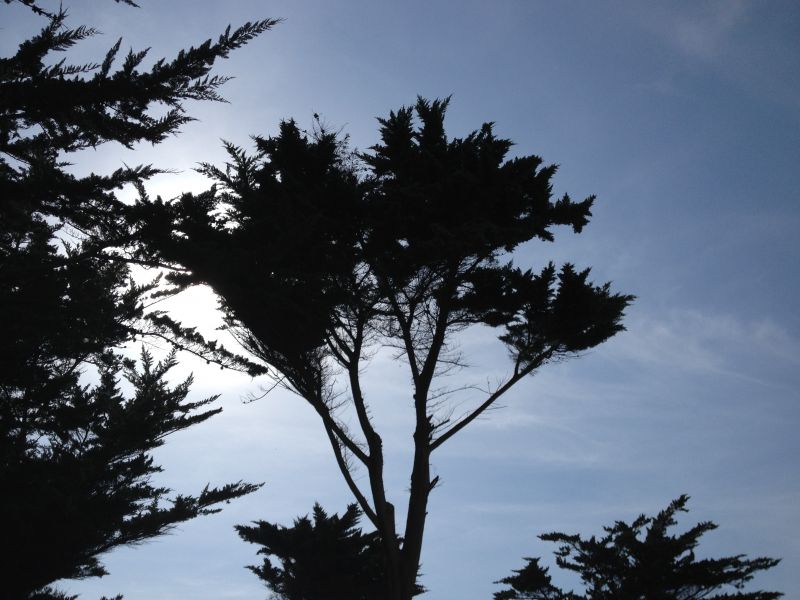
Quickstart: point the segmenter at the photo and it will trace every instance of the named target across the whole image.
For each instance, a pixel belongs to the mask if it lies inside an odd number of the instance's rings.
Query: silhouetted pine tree
[[[208,283],[219,296],[228,328],[252,354],[270,366],[279,382],[302,397],[318,413],[345,481],[381,538],[391,600],[409,600],[415,589],[430,494],[438,480],[430,471],[432,453],[489,408],[513,386],[548,362],[561,360],[598,345],[623,329],[621,317],[632,296],[611,293],[609,284],[592,285],[588,271],[549,263],[536,272],[515,267],[507,254],[528,240],[553,241],[553,227],[564,225],[579,233],[588,222],[593,197],[575,203],[566,195],[554,200],[551,179],[557,169],[535,156],[506,159],[512,142],[495,137],[491,123],[463,138],[447,139],[443,122],[448,102],[419,99],[414,108],[403,108],[380,120],[381,142],[365,154],[354,154],[342,139],[320,127],[309,136],[292,121],[282,123],[277,137],[255,138],[258,151],[254,157],[228,143],[231,162],[224,169],[205,164],[202,170],[218,183],[205,194],[187,194],[170,203],[143,197],[131,214],[143,242],[140,258],[184,268],[169,277],[177,287]],[[383,444],[359,381],[366,359],[380,347],[395,347],[409,366],[416,427],[413,439],[413,461],[402,546],[398,546],[394,506],[385,492]],[[476,324],[497,328],[511,358],[511,373],[499,386],[486,390],[460,418],[455,418],[436,385],[436,376],[461,364],[454,350],[454,333]],[[338,409],[350,400],[357,427],[348,429]],[[367,473],[368,489],[361,489],[353,472],[361,466]],[[344,378],[350,389],[336,387]]]
[[[209,410],[205,407],[217,397],[193,402],[186,401],[191,379],[171,388],[163,380],[175,363],[174,356],[156,364],[146,352],[142,354],[141,369],[108,353],[100,356],[100,384],[83,387],[74,379],[67,385],[40,390],[40,396],[5,396],[0,407],[0,435],[3,490],[2,509],[4,545],[11,550],[2,561],[3,586],[9,598],[23,598],[58,579],[78,579],[106,574],[97,557],[117,546],[135,544],[168,531],[174,524],[220,510],[215,505],[258,489],[256,485],[238,483],[216,488],[207,487],[198,495],[169,497],[169,489],[152,485],[149,478],[160,470],[149,454],[169,434],[205,420],[222,409]],[[125,397],[117,386],[120,369],[133,387],[133,393]]]
[[[584,539],[577,535],[551,533],[538,536],[543,540],[557,543],[556,562],[559,567],[579,574],[585,587],[584,594],[567,593],[553,585],[547,569],[539,565],[539,558],[527,558],[527,566],[498,582],[512,586],[493,595],[496,600],[776,600],[782,593],[761,591],[749,592],[742,591],[755,573],[774,567],[780,560],[768,558],[748,559],[743,555],[714,559],[696,559],[695,552],[700,537],[718,526],[711,522],[701,522],[683,534],[669,535],[667,530],[677,523],[675,518],[676,512],[688,512],[685,506],[689,498],[683,495],[654,517],[640,516],[630,524],[619,521],[612,526],[604,528],[606,536]]]
[[[22,43],[15,55],[0,59],[0,259],[0,469],[0,514],[5,558],[0,563],[4,598],[58,598],[64,595],[47,585],[58,579],[103,575],[99,556],[116,546],[134,544],[165,532],[173,524],[214,511],[217,504],[253,491],[257,486],[240,483],[205,489],[196,496],[171,496],[168,489],[151,485],[150,476],[159,470],[149,454],[168,434],[207,419],[220,410],[206,408],[211,399],[187,402],[189,381],[171,388],[163,381],[175,358],[157,364],[144,353],[140,370],[113,352],[140,332],[159,335],[177,330],[192,350],[204,339],[157,315],[144,315],[143,298],[153,287],[133,285],[119,248],[126,240],[123,206],[114,193],[125,184],[137,183],[159,171],[151,167],[123,168],[109,175],[74,176],[65,169],[70,153],[112,141],[130,146],[139,141],[159,142],[190,120],[182,106],[189,99],[221,100],[216,91],[226,78],[208,74],[215,61],[275,24],[271,19],[249,24],[181,53],[173,61],[160,60],[148,69],[141,69],[147,52],[129,52],[118,69],[111,68],[122,44],[118,41],[98,64],[73,65],[49,60],[53,52],[62,52],[96,32],[88,27],[66,28],[64,10],[49,14],[33,1],[22,1],[48,21],[39,34]],[[246,369],[252,365],[204,342],[205,357],[225,365]],[[122,394],[116,384],[122,372],[134,388],[132,394]],[[88,370],[96,374],[100,383],[88,386],[79,377]],[[150,116],[158,105],[165,109],[161,117]]]
[[[264,521],[258,521],[252,526],[237,526],[236,530],[245,541],[262,546],[257,553],[266,556],[261,566],[248,566],[277,597],[283,600],[374,600],[385,596],[384,558],[377,532],[363,533],[357,525],[362,514],[356,504],[349,505],[341,517],[335,514],[329,517],[319,504],[313,506],[313,520],[306,516],[295,519],[293,527],[284,527]],[[280,566],[273,565],[269,556],[275,556],[280,562]],[[422,587],[416,593],[422,593]]]

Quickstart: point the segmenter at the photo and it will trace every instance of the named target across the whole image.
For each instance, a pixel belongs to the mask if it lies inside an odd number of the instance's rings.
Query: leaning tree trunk
[[[422,427],[418,427],[414,435],[415,443],[415,454],[412,472],[410,493],[402,554],[402,569],[401,596],[402,600],[411,600],[416,589],[427,511],[428,496],[432,488],[430,477],[429,449],[430,435],[430,425],[426,418]]]

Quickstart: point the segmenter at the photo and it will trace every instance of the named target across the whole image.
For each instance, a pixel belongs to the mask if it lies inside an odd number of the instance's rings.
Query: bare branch
[[[337,464],[348,486],[358,502],[364,513],[370,520],[377,529],[379,526],[379,522],[377,516],[365,496],[355,482],[353,478],[339,442],[338,434],[334,434],[333,430],[328,423],[323,420],[327,434],[335,456]]]
[[[326,336],[326,345],[335,358],[343,367],[348,368],[351,363],[352,357],[352,352],[334,332],[329,332],[328,336]]]
[[[188,269],[177,266],[176,265],[155,260],[148,260],[116,255],[114,254],[105,253],[101,256],[106,260],[117,262],[121,262],[143,266],[147,268],[161,268],[176,272],[188,273],[192,272]]]
[[[257,396],[252,393],[248,393],[245,398],[243,398],[242,402],[248,404],[260,400],[264,398],[275,389],[279,387],[285,387],[285,377],[281,376],[274,378],[273,384],[266,388],[261,387],[263,393]]]
[[[433,451],[465,427],[479,416],[490,407],[509,389],[520,380],[532,372],[550,358],[554,351],[552,348],[547,351],[539,355],[535,361],[531,361],[526,365],[520,368],[518,360],[515,367],[513,375],[502,385],[489,395],[489,397],[468,415],[454,424],[437,438],[431,442],[430,450]]]
[[[405,348],[406,355],[408,359],[412,375],[412,380],[415,387],[418,385],[420,378],[419,366],[418,366],[415,346],[411,330],[411,319],[407,319],[394,294],[389,294],[389,298],[391,303],[393,316],[397,319],[400,329]]]
[[[321,400],[310,400],[306,399],[321,417],[326,430],[331,432],[349,451],[365,465],[369,464],[369,456],[358,445],[353,439],[349,437],[342,427],[336,422],[331,413],[331,409]]]
[[[367,410],[366,404],[360,384],[359,372],[358,371],[363,339],[364,322],[359,322],[356,328],[355,342],[352,351],[352,356],[353,360],[349,363],[348,372],[350,387],[359,423],[369,445],[371,457],[376,451],[381,452],[380,446],[381,442],[380,437],[374,429],[370,420]]]

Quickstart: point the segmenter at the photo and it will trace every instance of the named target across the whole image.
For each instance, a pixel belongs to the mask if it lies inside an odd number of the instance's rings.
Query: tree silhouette
[[[3,343],[0,353],[0,504],[4,547],[8,550],[0,568],[7,598],[64,598],[64,594],[48,586],[57,579],[104,575],[99,556],[117,546],[135,544],[160,534],[181,521],[217,510],[214,506],[258,488],[241,482],[202,490],[199,494],[171,496],[169,489],[151,484],[151,475],[160,470],[149,453],[169,434],[205,420],[220,410],[206,406],[214,399],[187,401],[189,380],[172,388],[164,380],[175,359],[156,362],[144,352],[140,368],[122,358],[116,350],[139,334],[160,335],[177,330],[192,350],[204,340],[157,314],[145,314],[144,299],[156,284],[132,284],[122,248],[127,229],[121,218],[125,204],[114,195],[124,184],[138,184],[159,171],[149,166],[120,169],[109,175],[76,176],[66,169],[70,154],[113,141],[129,147],[138,141],[160,142],[189,120],[182,103],[192,99],[222,100],[216,91],[226,78],[209,74],[214,63],[274,24],[272,19],[249,24],[179,54],[173,61],[160,60],[148,69],[141,69],[147,52],[129,52],[118,69],[111,68],[122,44],[119,40],[97,64],[74,65],[49,59],[96,32],[89,27],[66,28],[64,9],[51,15],[32,0],[21,1],[48,21],[40,33],[22,43],[15,55],[0,59],[0,262],[0,308]],[[202,345],[207,359],[246,370],[250,364],[223,350]],[[116,385],[123,373],[134,391],[124,395]],[[88,384],[80,376],[93,373],[100,383]],[[156,107],[165,109],[161,117],[151,116]]]
[[[265,555],[262,565],[249,567],[277,597],[283,600],[372,600],[385,596],[384,562],[378,532],[364,533],[357,527],[362,514],[356,504],[349,505],[341,517],[335,514],[329,517],[319,504],[313,506],[313,520],[305,516],[296,519],[292,527],[284,527],[264,521],[258,521],[252,526],[237,526],[236,530],[245,541],[262,546],[257,553]],[[268,556],[276,556],[281,566],[273,565]],[[423,593],[421,587],[415,593]]]
[[[776,592],[746,592],[742,590],[758,571],[769,569],[778,564],[779,560],[768,558],[748,559],[743,555],[714,559],[696,559],[695,552],[701,536],[717,527],[713,522],[701,522],[683,534],[669,535],[667,530],[677,524],[676,513],[686,511],[688,496],[683,495],[654,517],[640,516],[630,524],[619,521],[610,527],[604,527],[605,536],[584,539],[577,535],[554,533],[539,535],[540,539],[560,544],[555,554],[557,566],[579,574],[585,589],[584,595],[563,591],[553,585],[547,568],[540,566],[538,558],[527,558],[527,565],[510,576],[498,581],[511,587],[494,594],[495,600],[727,600],[775,600],[783,595]]]
[[[193,402],[186,402],[191,378],[171,389],[164,381],[165,375],[175,364],[174,356],[155,364],[150,355],[143,352],[140,370],[130,361],[120,361],[110,353],[101,356],[101,382],[95,386],[81,386],[75,381],[33,404],[30,398],[11,398],[2,404],[2,452],[4,541],[14,551],[4,559],[2,569],[6,589],[12,599],[23,597],[59,579],[77,579],[107,574],[96,557],[115,547],[135,544],[168,531],[174,524],[219,510],[213,506],[256,490],[258,485],[236,483],[217,488],[206,487],[198,496],[179,495],[166,502],[170,489],[152,485],[149,477],[160,470],[148,453],[163,443],[164,436],[203,421],[222,410],[205,408],[215,397]],[[132,396],[124,397],[116,383],[120,369],[134,389]]]
[[[228,143],[231,161],[224,169],[206,164],[201,169],[218,183],[203,194],[187,194],[170,203],[144,195],[129,215],[143,244],[138,258],[182,268],[168,277],[177,289],[202,282],[216,290],[228,328],[248,351],[268,365],[275,379],[303,398],[319,414],[342,475],[382,541],[390,599],[409,599],[415,590],[429,497],[438,480],[430,471],[432,453],[495,403],[507,390],[546,363],[572,356],[600,343],[622,330],[621,317],[632,296],[611,293],[609,285],[593,286],[588,271],[549,263],[538,271],[524,270],[501,260],[521,244],[532,240],[553,241],[553,227],[565,224],[579,233],[589,220],[593,197],[574,203],[567,195],[553,200],[551,179],[557,169],[533,155],[506,160],[512,142],[494,136],[491,123],[463,138],[448,139],[443,125],[448,102],[419,99],[414,107],[402,108],[379,121],[381,141],[366,154],[353,153],[343,139],[319,126],[307,135],[292,121],[283,122],[276,137],[255,138],[257,153],[253,156]],[[394,506],[385,493],[383,443],[371,420],[369,404],[361,384],[362,368],[371,354],[385,346],[395,347],[409,365],[416,428],[413,437],[414,455],[402,545],[398,547]],[[475,324],[498,328],[513,365],[506,381],[477,399],[466,415],[453,419],[435,386],[438,374],[461,364],[455,349],[456,333]],[[357,419],[357,430],[347,429],[340,411],[347,400]],[[353,473],[359,466],[367,471],[369,490],[360,488]],[[341,373],[349,386],[337,388]]]

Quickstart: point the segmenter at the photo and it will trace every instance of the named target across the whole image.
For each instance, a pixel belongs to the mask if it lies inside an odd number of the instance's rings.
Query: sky
[[[589,535],[617,520],[655,513],[683,492],[692,496],[682,526],[713,519],[721,527],[703,538],[700,555],[781,556],[782,564],[756,578],[756,586],[800,598],[800,391],[800,317],[797,313],[800,211],[800,5],[792,1],[640,2],[469,2],[271,1],[205,2],[140,0],[138,9],[109,2],[66,0],[71,25],[90,24],[104,33],[73,49],[71,61],[97,60],[121,35],[124,49],[151,47],[151,58],[166,57],[247,20],[281,16],[284,21],[221,63],[216,72],[235,76],[222,90],[230,104],[192,103],[187,108],[198,119],[164,144],[126,150],[112,144],[76,157],[75,171],[106,173],[125,164],[151,163],[176,172],[153,179],[147,189],[166,198],[209,186],[193,169],[201,161],[222,163],[221,138],[247,147],[250,135],[275,134],[280,119],[291,117],[310,128],[314,112],[364,150],[377,141],[377,118],[416,99],[452,96],[447,125],[450,136],[463,136],[488,121],[513,142],[512,155],[537,154],[559,167],[554,190],[578,198],[597,194],[592,222],[581,235],[559,229],[554,243],[527,243],[513,256],[517,265],[538,268],[550,260],[592,267],[593,279],[638,297],[625,318],[627,331],[576,359],[545,367],[508,393],[500,408],[468,427],[434,454],[433,465],[442,482],[431,497],[421,569],[429,600],[490,599],[498,580],[523,565],[522,556],[541,556],[551,566],[553,546],[536,539],[550,530]],[[102,560],[111,574],[101,579],[62,583],[62,588],[87,600],[122,593],[127,600],[266,598],[267,592],[244,565],[257,563],[256,548],[238,540],[232,525],[263,519],[288,525],[318,501],[331,512],[342,512],[351,501],[315,415],[300,399],[280,390],[248,403],[268,382],[215,370],[184,356],[176,379],[194,371],[193,398],[221,394],[222,415],[171,437],[155,456],[164,469],[158,480],[182,493],[239,479],[266,483],[261,490],[140,547],[115,550]],[[379,353],[366,370],[366,390],[387,449],[388,489],[398,507],[407,488],[412,419],[406,366]],[[470,330],[458,340],[471,367],[450,378],[450,385],[484,384],[510,370],[504,348],[485,330]],[[212,292],[197,288],[168,306],[185,322],[211,332],[219,323]],[[0,51],[7,56],[42,23],[21,6],[2,7]],[[556,581],[570,587],[575,581],[554,573]]]

